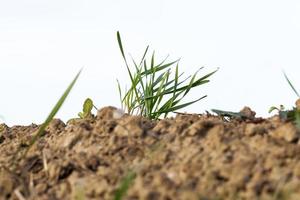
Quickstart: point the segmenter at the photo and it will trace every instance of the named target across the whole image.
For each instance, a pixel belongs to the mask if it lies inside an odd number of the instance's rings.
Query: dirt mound
[[[188,200],[245,199],[249,200],[262,199],[268,200],[283,199],[300,200],[300,146],[299,133],[293,124],[280,122],[279,118],[275,116],[269,119],[247,119],[226,121],[220,117],[209,115],[190,115],[180,114],[173,118],[156,121],[151,121],[141,117],[124,115],[112,107],[106,107],[98,112],[97,117],[89,119],[78,119],[72,120],[65,124],[59,119],[53,120],[42,137],[28,152],[26,159],[17,160],[18,164],[15,168],[12,158],[20,146],[25,149],[30,139],[38,128],[38,125],[8,127],[2,124],[0,134],[0,199],[109,199],[113,199],[124,177],[133,172],[135,176],[124,199],[135,200],[139,199],[152,200],[160,199],[165,200],[177,199]]]

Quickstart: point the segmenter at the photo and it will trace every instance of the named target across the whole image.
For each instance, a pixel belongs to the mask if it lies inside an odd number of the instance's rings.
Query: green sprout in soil
[[[30,141],[25,151],[22,155],[21,158],[25,158],[27,154],[30,149],[35,143],[43,134],[45,130],[56,114],[59,110],[63,104],[65,100],[69,94],[77,80],[81,72],[81,70],[80,70],[75,77],[63,94],[54,107],[44,122],[40,127],[37,132]],[[21,149],[22,148],[19,148],[15,155],[14,160],[15,161],[16,156],[20,153]]]
[[[150,118],[151,119],[157,119],[163,114],[165,118],[170,113],[178,110],[197,102],[206,97],[206,95],[189,102],[180,104],[185,96],[189,93],[191,89],[209,82],[208,78],[218,70],[216,70],[201,77],[197,78],[198,71],[192,75],[182,80],[181,78],[184,73],[179,73],[179,59],[171,62],[166,62],[167,58],[162,61],[158,64],[155,63],[155,52],[152,53],[150,61],[146,59],[149,47],[148,45],[139,63],[132,59],[133,69],[130,68],[125,55],[121,39],[120,33],[117,31],[117,39],[122,56],[125,62],[130,79],[131,85],[129,89],[125,91],[123,96],[119,81],[118,84],[119,94],[123,110],[130,114],[135,114]]]
[[[282,105],[278,108],[274,106],[273,106],[269,109],[269,113],[270,113],[275,110],[277,110],[279,114],[280,119],[284,121],[293,121],[297,128],[300,130],[300,96],[299,94],[291,82],[286,74],[284,72],[284,76],[289,85],[296,95],[297,95],[298,99],[295,104],[296,104],[296,106],[289,110],[285,110],[284,106]]]
[[[132,184],[136,176],[136,173],[135,173],[131,171],[129,172],[128,172],[126,176],[125,176],[121,182],[120,186],[119,187],[116,191],[114,198],[114,200],[122,200],[125,196],[128,190]]]
[[[88,98],[84,101],[83,108],[82,112],[79,112],[78,115],[81,119],[89,118],[93,116],[91,111],[93,110],[91,109],[95,108],[97,111],[97,109],[94,105],[92,100],[89,98]]]

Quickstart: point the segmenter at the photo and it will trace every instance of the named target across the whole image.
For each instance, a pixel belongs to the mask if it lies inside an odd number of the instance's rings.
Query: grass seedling
[[[92,117],[92,112],[91,112],[94,107],[97,111],[97,109],[94,105],[92,100],[89,98],[88,98],[84,101],[83,108],[82,112],[79,112],[78,115],[81,119],[89,118]]]
[[[282,105],[281,104],[279,108],[275,107],[274,106],[269,109],[269,113],[275,110],[277,110],[279,114],[280,119],[286,121],[293,121],[296,127],[300,130],[300,96],[299,94],[286,74],[284,72],[284,76],[289,85],[294,92],[298,98],[298,99],[296,102],[296,106],[289,110],[285,110],[284,106]]]
[[[54,107],[44,122],[40,127],[37,132],[30,141],[24,152],[21,156],[21,158],[25,158],[27,154],[30,149],[35,143],[43,134],[46,128],[52,120],[63,104],[65,100],[69,94],[77,80],[81,72],[81,70],[80,70],[75,77],[63,94]],[[16,156],[20,153],[21,149],[21,146],[17,151],[14,157],[14,163],[16,160]]]
[[[122,200],[125,196],[129,188],[132,184],[136,176],[136,173],[132,172],[129,172],[124,178],[121,183],[119,187],[116,191],[114,198],[114,200]]]
[[[165,118],[168,114],[168,113],[176,111],[197,102],[206,97],[206,95],[192,101],[185,103],[181,103],[184,98],[189,93],[191,89],[209,82],[208,78],[218,70],[216,70],[197,79],[198,72],[201,68],[194,74],[182,80],[181,78],[183,73],[179,74],[179,60],[168,62],[166,62],[167,58],[156,64],[155,53],[154,51],[150,57],[150,61],[146,59],[149,48],[149,45],[145,50],[142,59],[138,63],[132,58],[133,69],[130,68],[124,52],[120,34],[121,33],[117,32],[117,38],[120,50],[129,74],[131,85],[129,89],[125,91],[123,96],[119,81],[118,84],[119,93],[123,111],[124,110],[130,114],[135,114],[150,118],[151,119],[158,119],[162,114]]]

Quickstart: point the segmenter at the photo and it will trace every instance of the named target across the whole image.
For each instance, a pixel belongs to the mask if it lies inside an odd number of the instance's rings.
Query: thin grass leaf
[[[296,126],[298,129],[299,131],[300,129],[300,111],[299,110],[295,110],[295,118],[294,122]]]
[[[187,88],[191,88],[196,87],[209,82],[209,80],[205,80],[208,78],[212,75],[218,71],[219,70],[216,70],[198,79],[197,81],[193,82],[193,84],[191,86],[189,85],[176,89],[179,91],[182,90],[187,90]]]
[[[268,113],[270,113],[274,111],[275,110],[279,111],[279,109],[277,107],[273,106],[269,108],[271,109],[268,110]]]
[[[126,176],[122,181],[119,188],[116,191],[114,198],[114,200],[122,200],[125,196],[128,190],[132,184],[136,176],[136,173],[132,172],[129,172]]]
[[[119,80],[117,78],[117,83],[119,95],[119,97],[121,104],[121,108],[123,111],[123,102],[122,104],[123,101],[122,96],[122,92]]]
[[[117,38],[119,46],[119,48],[121,52],[122,56],[126,63],[127,63],[126,58],[125,56],[123,47],[120,34],[118,30],[117,33]]]
[[[129,68],[124,52],[124,49],[122,43],[121,37],[119,31],[117,33],[117,38],[119,46],[119,48],[120,50],[126,65],[127,69],[128,72],[132,83],[132,87],[134,91],[136,94],[137,97],[138,95],[136,88],[137,82],[136,82],[134,78],[133,80],[133,76]],[[138,98],[137,100],[139,100]]]
[[[157,113],[167,113],[175,111],[181,109],[197,102],[205,98],[206,97],[208,96],[206,95],[204,96],[203,96],[200,98],[193,101],[191,101],[187,103],[172,107],[168,109],[164,110],[160,112]]]
[[[44,132],[46,128],[52,120],[61,107],[72,89],[78,78],[81,73],[82,69],[77,73],[77,74],[66,90],[56,104],[46,119],[37,132],[34,136],[29,143],[29,144],[22,157],[26,157],[27,154],[30,149],[37,140],[41,137]]]
[[[293,85],[287,76],[285,72],[283,72],[285,77],[285,78],[290,86],[294,92],[298,97],[299,99],[300,97],[300,96],[296,89],[295,89]]]
[[[163,70],[172,66],[179,61],[179,59],[175,61],[174,61],[158,67],[154,67],[156,72],[162,71]],[[148,71],[144,71],[142,74],[142,75],[154,73],[150,70],[146,70]]]

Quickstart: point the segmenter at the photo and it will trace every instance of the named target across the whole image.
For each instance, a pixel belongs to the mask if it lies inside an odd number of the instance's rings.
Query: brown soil
[[[300,200],[300,136],[294,125],[289,122],[281,122],[277,116],[267,119],[259,119],[254,117],[242,120],[234,120],[226,121],[220,117],[209,115],[191,115],[179,114],[174,118],[157,121],[151,121],[141,117],[124,115],[120,116],[115,108],[107,107],[100,110],[95,118],[70,120],[66,125],[59,119],[53,120],[43,136],[30,150],[25,159],[17,160],[17,166],[12,159],[14,154],[19,147],[26,149],[28,142],[38,128],[38,125],[8,127],[2,124],[0,134],[0,199],[100,199],[107,200],[113,199],[117,189],[125,176],[132,172],[137,174],[124,199],[136,200],[140,199],[151,200],[170,200],[174,199],[183,200],[214,200],[219,199],[226,200],[239,199],[252,200],[259,199],[272,200],[279,199]]]

